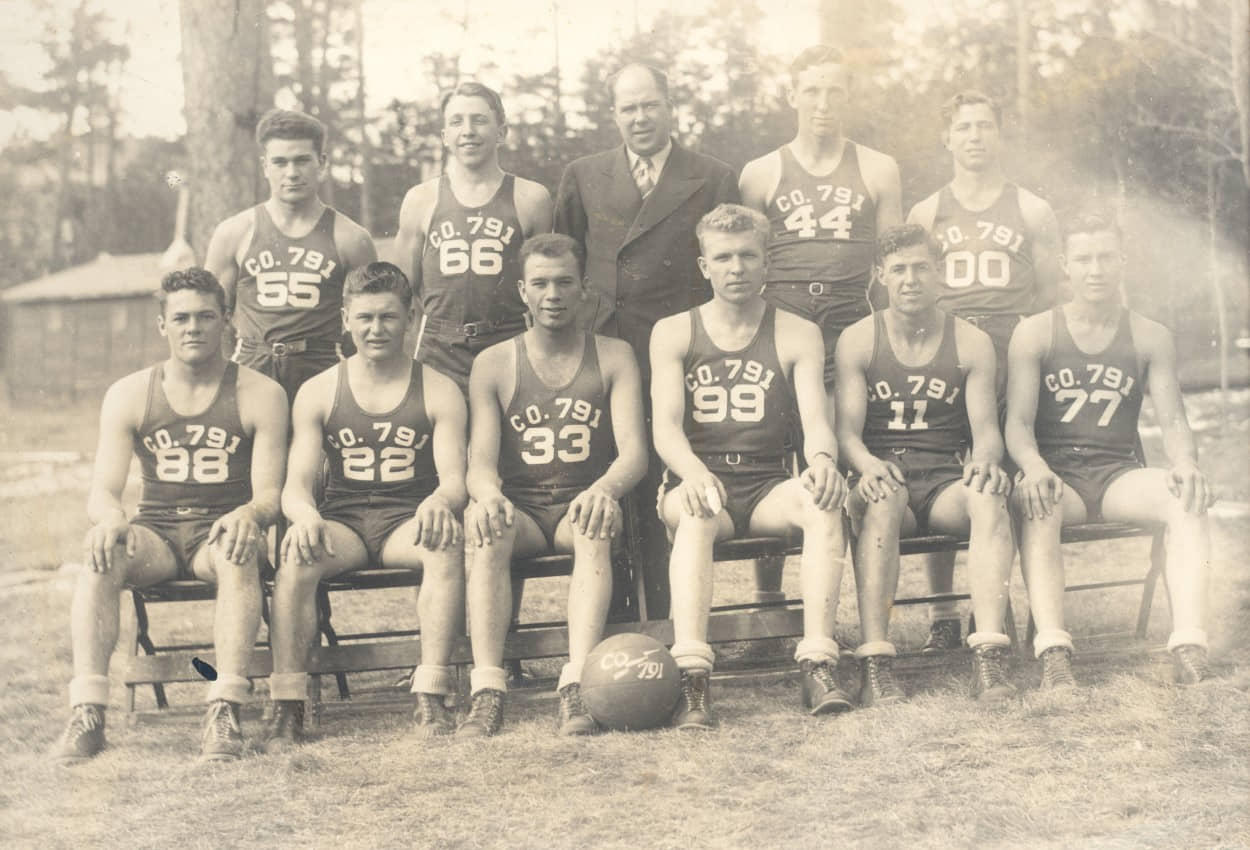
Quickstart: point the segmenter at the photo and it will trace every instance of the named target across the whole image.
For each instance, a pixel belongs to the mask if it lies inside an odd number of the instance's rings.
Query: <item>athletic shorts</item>
[[[917,530],[922,533],[928,533],[929,516],[935,501],[946,488],[962,479],[964,467],[962,452],[897,448],[880,451],[873,450],[873,454],[898,466],[904,475],[908,492],[908,505],[917,523]],[[854,473],[848,477],[848,489],[858,486],[861,476]]]
[[[359,496],[340,497],[326,502],[320,507],[320,514],[324,520],[341,523],[355,533],[365,546],[372,567],[381,566],[382,549],[391,535],[402,525],[413,517],[425,495],[410,501],[363,494]]]
[[[232,360],[239,364],[253,369],[275,380],[283,387],[288,399],[288,404],[293,404],[296,392],[305,381],[336,364],[341,358],[341,349],[337,343],[319,343],[316,349],[284,354],[274,354],[271,347],[264,347],[239,339]]]
[[[866,291],[852,296],[847,295],[840,284],[838,293],[833,293],[833,285],[819,282],[808,283],[772,282],[765,287],[764,296],[770,303],[816,323],[821,329],[825,347],[824,380],[826,386],[833,385],[835,373],[834,355],[837,342],[843,330],[871,313]]]
[[[553,550],[555,545],[555,535],[557,527],[567,514],[571,501],[585,488],[517,489],[504,488],[503,493],[513,504],[515,508],[528,516],[538,525],[546,540],[548,551]]]
[[[213,508],[178,507],[165,510],[158,510],[141,512],[131,519],[131,524],[149,529],[165,542],[174,558],[178,579],[194,579],[192,564],[195,556],[208,539],[209,533],[214,522],[230,510]]]
[[[751,517],[758,506],[777,486],[791,479],[793,475],[782,465],[760,465],[716,463],[703,460],[708,468],[723,484],[728,498],[723,507],[730,517],[733,524],[735,537],[749,534]],[[658,495],[657,510],[665,494],[674,489],[681,483],[681,478],[666,468],[663,475]]]
[[[1143,466],[1135,455],[1073,446],[1043,452],[1043,458],[1054,473],[1078,494],[1086,508],[1087,522],[1098,522],[1102,520],[1102,501],[1109,486],[1122,475]]]
[[[422,332],[418,339],[415,359],[453,379],[467,398],[470,371],[475,357],[486,348],[511,338],[524,331],[524,326],[505,332],[471,337],[460,335],[433,334],[427,330]]]

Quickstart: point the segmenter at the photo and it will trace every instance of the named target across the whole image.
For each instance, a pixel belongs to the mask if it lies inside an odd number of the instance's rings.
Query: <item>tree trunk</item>
[[[1219,215],[1219,168],[1217,160],[1212,156],[1207,163],[1208,263],[1214,307],[1216,312],[1219,364],[1220,398],[1220,422],[1221,434],[1225,431],[1228,422],[1229,352],[1227,309],[1219,269],[1217,242]]]
[[[354,5],[356,36],[358,87],[356,96],[359,124],[361,167],[360,206],[360,223],[368,232],[373,233],[372,198],[372,177],[371,146],[367,131],[364,43],[364,25],[363,0],[355,0]]]
[[[212,229],[225,217],[256,202],[255,183],[258,161],[252,136],[258,117],[269,104],[263,99],[263,64],[270,62],[262,0],[180,0],[184,91],[191,181],[190,240],[197,257],[202,261]]]
[[[1030,127],[1030,89],[1031,73],[1029,52],[1031,35],[1028,0],[1016,0],[1016,62],[1017,116],[1020,140],[1027,145]]]
[[[1250,193],[1250,90],[1250,23],[1250,11],[1245,0],[1229,0],[1230,16],[1230,33],[1231,75],[1234,102],[1237,110],[1240,147],[1240,167],[1243,186]]]

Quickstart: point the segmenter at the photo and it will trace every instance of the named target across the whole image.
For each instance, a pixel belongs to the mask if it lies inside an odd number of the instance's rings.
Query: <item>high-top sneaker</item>
[[[1207,649],[1195,644],[1184,644],[1174,648],[1171,652],[1173,663],[1174,680],[1179,684],[1186,685],[1194,685],[1210,677]]]
[[[73,707],[70,719],[66,729],[51,751],[50,756],[56,762],[66,765],[80,763],[93,757],[105,748],[105,710],[103,705],[83,703]]]
[[[906,695],[895,679],[892,667],[893,657],[889,655],[870,655],[861,659],[861,676],[860,705],[865,708],[877,705],[886,705],[903,701]]]
[[[1043,651],[1040,657],[1042,664],[1041,689],[1045,690],[1066,689],[1073,689],[1077,687],[1077,683],[1071,668],[1071,650],[1064,646],[1053,646]]]
[[[232,761],[238,759],[242,754],[244,743],[238,716],[239,704],[224,700],[214,700],[210,705],[205,716],[200,761]]]
[[[1016,693],[1014,686],[1007,680],[1006,669],[1008,647],[1000,645],[984,644],[975,647],[973,661],[974,672],[972,696],[980,702],[987,703],[1001,702],[1010,698]]]
[[[273,754],[284,752],[303,741],[303,725],[305,704],[303,700],[275,700],[273,716],[266,730],[264,749],[266,753]]]
[[[929,637],[919,651],[928,654],[957,649],[962,646],[961,623],[960,619],[942,619],[931,622]]]
[[[580,683],[573,682],[558,691],[560,701],[559,710],[559,734],[565,736],[588,735],[593,734],[598,731],[598,725],[585,706],[580,693]]]
[[[716,728],[717,721],[710,705],[709,682],[709,672],[700,670],[682,671],[681,692],[673,718],[673,726],[678,729],[708,730]]]
[[[419,736],[429,738],[450,735],[455,731],[454,717],[446,705],[444,696],[440,694],[423,693],[419,692],[417,696],[417,702],[413,715],[415,729]]]
[[[809,660],[800,661],[802,704],[812,716],[849,711],[852,707],[852,699],[839,684],[836,674],[836,661],[817,662]]]
[[[485,688],[473,693],[469,714],[456,731],[456,737],[469,738],[494,736],[500,729],[503,722],[504,692],[496,689]]]

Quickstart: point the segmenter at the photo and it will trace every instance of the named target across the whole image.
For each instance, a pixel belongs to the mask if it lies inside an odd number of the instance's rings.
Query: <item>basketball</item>
[[[599,724],[608,729],[622,731],[654,728],[668,724],[680,693],[680,673],[674,658],[661,643],[646,635],[635,633],[625,633],[606,638],[591,651],[584,664],[581,681],[581,694],[588,711]]]

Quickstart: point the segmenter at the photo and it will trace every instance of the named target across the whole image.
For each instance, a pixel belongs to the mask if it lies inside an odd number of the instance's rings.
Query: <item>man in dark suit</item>
[[[556,195],[554,229],[581,241],[587,254],[586,273],[589,285],[585,321],[598,332],[630,341],[638,358],[645,384],[650,379],[649,340],[655,321],[705,302],[712,294],[696,263],[700,252],[694,229],[701,217],[722,202],[738,202],[736,175],[726,163],[679,146],[671,137],[674,110],[665,73],[646,65],[630,64],[607,81],[613,111],[624,145],[576,160],[566,168]],[[648,615],[667,616],[668,602],[666,536],[651,502],[662,469],[653,451],[648,476],[635,491],[635,504],[647,582]],[[616,591],[619,597],[625,583],[618,581]]]

